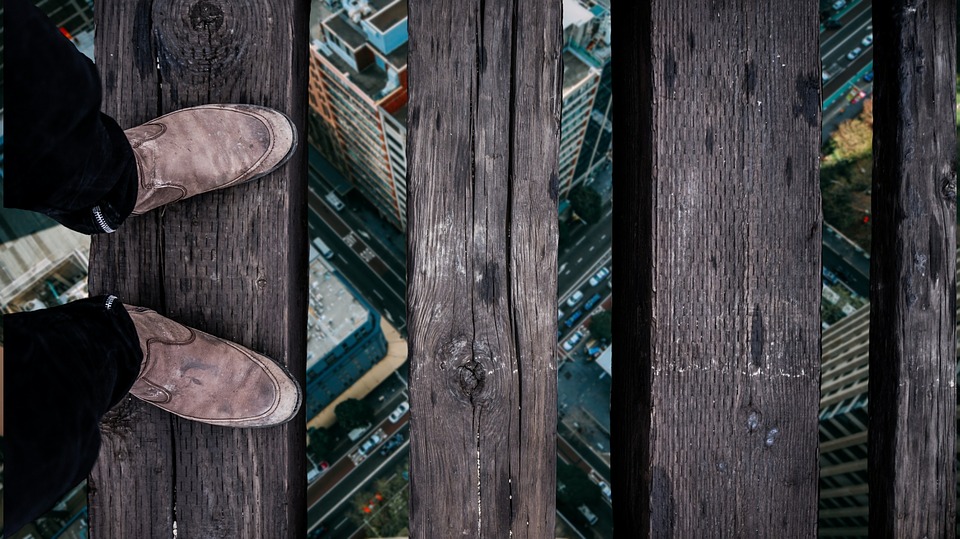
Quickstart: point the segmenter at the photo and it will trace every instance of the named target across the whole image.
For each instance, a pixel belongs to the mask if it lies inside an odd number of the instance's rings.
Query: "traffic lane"
[[[341,481],[316,503],[309,507],[307,519],[308,528],[321,521],[324,523],[339,522],[338,514],[345,516],[351,509],[349,502],[352,496],[366,488],[378,477],[380,472],[389,465],[399,462],[399,458],[405,458],[409,450],[408,414],[402,421],[392,425],[390,429],[384,428],[387,433],[386,440],[398,431],[404,434],[404,444],[387,455],[381,455],[380,450],[382,443],[372,450],[370,455],[355,468],[356,473],[351,474]],[[376,431],[376,426],[370,432]]]
[[[359,439],[355,442],[349,442],[344,450],[343,443],[338,444],[334,449],[338,457],[329,469],[307,487],[307,507],[313,506],[328,492],[356,468],[348,455],[354,451],[368,438],[370,434],[381,428],[390,435],[407,422],[409,413],[405,414],[397,424],[390,424],[387,420],[390,413],[402,402],[409,398],[403,391],[394,393],[389,399],[384,398],[383,402],[375,408],[374,425]]]
[[[405,279],[405,262],[397,257],[394,252],[380,241],[379,234],[374,233],[368,229],[367,225],[359,215],[353,211],[355,202],[350,205],[352,210],[337,212],[338,218],[345,222],[349,229],[356,232],[362,236],[366,243],[389,268],[395,274],[402,279]],[[332,186],[325,180],[320,172],[311,167],[309,177],[310,184],[317,190],[313,194],[319,195],[333,190]],[[367,212],[376,211],[364,197],[358,196],[366,207],[358,210]]]
[[[825,28],[820,34],[821,44],[835,36],[840,36],[844,34],[846,27],[860,17],[865,12],[871,12],[873,4],[869,1],[863,0],[858,2],[840,16],[837,20],[842,26],[838,28]],[[830,19],[834,19],[836,14],[834,13]]]
[[[870,2],[861,2],[853,14],[849,13],[844,16],[841,21],[843,25],[842,27],[833,31],[826,38],[822,33],[819,47],[821,58],[835,56],[838,47],[843,47],[846,42],[853,37],[850,35],[859,32],[866,26],[872,24],[872,10],[870,6]]]
[[[327,204],[313,188],[308,188],[308,203],[311,209],[336,233],[340,236],[341,240],[361,258],[376,273],[390,286],[403,288],[405,284],[404,278],[387,265],[351,227],[342,219],[338,213]]]
[[[375,310],[382,314],[403,334],[405,327],[405,302],[402,296],[398,297],[383,281],[354,251],[344,244],[342,239],[310,208],[308,212],[308,227],[311,237],[319,237],[338,255],[328,262],[337,269],[342,277],[348,281]]]

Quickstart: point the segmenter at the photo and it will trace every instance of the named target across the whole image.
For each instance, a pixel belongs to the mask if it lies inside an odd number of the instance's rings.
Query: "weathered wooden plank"
[[[614,140],[614,271],[616,286],[612,412],[615,528],[619,536],[691,537],[705,534],[735,537],[813,537],[816,533],[819,352],[819,273],[821,228],[818,165],[820,110],[817,11],[815,3],[780,0],[759,3],[742,1],[655,0],[651,2],[621,2],[614,7],[613,36],[618,65],[613,95],[617,116]]]
[[[955,454],[956,278],[956,135],[955,130],[956,0],[876,0],[873,4],[875,81],[872,211],[874,231],[872,235],[869,408],[870,537],[954,537],[956,528]]]
[[[305,353],[306,277],[305,177],[303,153],[298,153],[279,171],[260,181],[191,199],[128,221],[115,235],[96,237],[91,251],[90,292],[112,292],[128,303],[148,306],[183,322],[243,344],[283,362],[303,380]],[[305,533],[305,497],[304,426],[302,416],[281,427],[264,429],[229,429],[189,423],[128,398],[117,413],[105,419],[102,456],[90,479],[91,537],[169,537],[174,523],[179,537],[303,537]],[[295,120],[302,136],[305,123],[308,3],[267,0],[237,3],[208,0],[96,2],[97,60],[104,86],[104,110],[128,128],[166,112],[202,103],[233,102],[261,104],[283,110]]]
[[[555,307],[556,303],[557,157],[559,134],[561,32],[558,0],[488,2],[436,0],[410,3],[409,98],[408,315],[411,364],[411,537],[548,537],[554,534],[556,431]]]

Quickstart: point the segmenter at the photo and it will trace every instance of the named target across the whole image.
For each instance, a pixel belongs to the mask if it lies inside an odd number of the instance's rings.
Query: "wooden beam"
[[[815,3],[778,0],[763,3],[656,0],[649,2],[622,1],[614,7],[613,34],[617,65],[613,96],[618,121],[614,124],[614,273],[617,285],[614,340],[619,360],[614,362],[612,406],[615,528],[621,536],[688,537],[704,533],[732,536],[812,536],[816,535],[821,221],[818,171],[820,99],[817,10]]]
[[[126,222],[117,234],[96,237],[91,248],[90,293],[115,293],[125,302],[151,307],[177,320],[260,351],[285,364],[303,383],[306,327],[306,270],[304,137],[306,92],[308,3],[289,0],[223,2],[216,0],[156,0],[95,3],[97,64],[105,87],[103,109],[127,129],[173,109],[205,103],[234,102],[267,105],[288,113],[299,127],[301,148],[285,166],[265,179],[178,203]],[[128,398],[115,414],[106,419],[100,460],[90,478],[91,537],[139,537],[170,536],[175,522],[179,537],[305,537],[305,437],[303,413],[285,426],[263,429],[228,429],[187,422]]]
[[[408,322],[411,365],[411,537],[546,537],[554,535],[556,438],[557,158],[559,135],[561,67],[560,2],[555,0],[503,1],[434,0],[410,3],[408,159]]]
[[[871,301],[869,412],[870,537],[954,537],[956,526],[955,433],[956,381],[956,134],[955,130],[956,0],[875,0],[873,5],[875,79],[872,210]]]

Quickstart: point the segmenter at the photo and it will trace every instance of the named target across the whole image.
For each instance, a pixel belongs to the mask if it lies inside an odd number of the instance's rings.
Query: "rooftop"
[[[307,338],[307,370],[311,369],[332,350],[366,322],[370,313],[353,295],[322,257],[311,247],[310,252]]]
[[[562,92],[564,96],[570,91],[593,74],[594,69],[577,54],[569,48],[565,48],[563,52],[562,63],[563,61],[563,88]]]
[[[381,10],[377,13],[367,18],[367,21],[381,32],[385,32],[398,23],[407,18],[407,2],[404,0],[397,0],[386,8]]]

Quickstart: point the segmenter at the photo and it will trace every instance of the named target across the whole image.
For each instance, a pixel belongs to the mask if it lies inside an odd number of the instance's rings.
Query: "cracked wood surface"
[[[241,2],[206,0],[146,0],[95,3],[97,64],[103,83],[103,109],[126,129],[178,108],[207,103],[251,103],[274,107],[287,113],[299,127],[301,147],[284,167],[262,180],[190,199],[127,221],[116,234],[95,237],[91,251],[90,292],[117,294],[123,302],[150,307],[177,320],[250,347],[282,362],[303,382],[305,356],[306,276],[304,137],[307,64],[307,3],[289,0]],[[129,398],[104,421],[102,455],[90,478],[90,537],[129,538],[171,537],[174,520],[179,537],[230,538],[305,537],[305,437],[302,413],[284,426],[264,429],[230,429],[187,422]]]
[[[956,411],[956,171],[955,92],[957,2],[953,0],[879,0],[874,2],[874,50],[876,70],[874,113],[874,161],[872,199],[873,233],[872,237],[869,384],[869,469],[870,537],[956,537],[955,447]]]
[[[557,155],[559,141],[561,34],[559,1],[549,0],[489,2],[435,0],[410,3],[408,160],[410,164],[408,226],[408,314],[411,366],[411,537],[550,537],[554,536],[556,435]]]
[[[614,272],[618,300],[614,303],[615,349],[611,412],[614,522],[618,537],[814,537],[817,530],[820,260],[821,225],[818,168],[820,109],[817,9],[815,3],[780,0],[761,2],[657,0],[650,2],[622,2],[614,6],[613,48],[617,61],[613,95],[617,118],[614,127]]]

